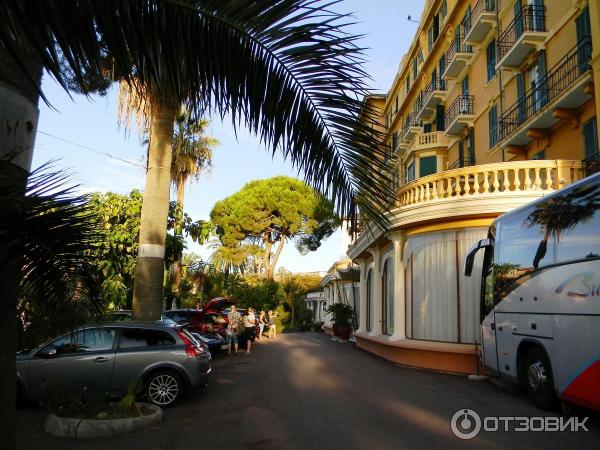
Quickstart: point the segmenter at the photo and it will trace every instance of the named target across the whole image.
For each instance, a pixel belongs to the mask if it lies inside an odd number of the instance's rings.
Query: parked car
[[[111,311],[106,314],[106,317],[107,321],[116,322],[128,322],[132,321],[132,311],[130,310],[114,310],[116,311]]]
[[[188,330],[192,336],[196,338],[200,342],[208,348],[211,354],[217,354],[225,350],[227,350],[228,346],[225,338],[217,333],[213,332],[199,332]]]
[[[169,407],[175,404],[187,389],[207,385],[211,368],[209,362],[209,352],[195,343],[195,339],[185,330],[179,330],[162,324],[131,322],[115,322],[87,326],[57,338],[30,352],[17,354],[17,388],[21,398],[37,401],[42,398],[46,390],[56,389],[76,391],[84,388],[113,395],[122,395],[126,393],[131,382],[143,382],[146,400],[162,407]]]

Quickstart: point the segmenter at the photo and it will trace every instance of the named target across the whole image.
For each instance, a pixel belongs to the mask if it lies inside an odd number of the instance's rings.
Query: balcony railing
[[[445,92],[446,88],[445,80],[437,76],[431,79],[423,91],[421,91],[414,105],[414,109],[417,113],[417,119],[423,119],[428,113],[428,111],[433,109],[436,105],[442,101],[439,97],[434,97],[434,92]]]
[[[447,76],[449,72],[453,72],[451,76],[456,76],[457,68],[453,68],[453,63],[458,54],[463,53],[472,54],[473,51],[471,46],[467,45],[464,41],[464,37],[463,33],[455,34],[455,37],[452,43],[446,52],[444,56],[444,65],[445,69],[442,75]]]
[[[464,158],[459,158],[451,164],[448,166],[447,170],[451,170],[461,168],[475,166],[476,162],[475,158],[463,157]]]
[[[522,35],[526,32],[541,32],[546,31],[545,27],[546,15],[546,6],[541,6],[526,5],[522,7],[521,11],[508,26],[499,36],[497,41],[498,57],[499,62],[508,53]]]
[[[475,198],[488,195],[511,195],[518,196],[528,192],[544,192],[557,190],[583,178],[583,165],[581,161],[563,160],[529,160],[523,161],[487,164],[444,171],[415,180],[402,186],[398,192],[398,199],[399,207],[454,198]]]
[[[499,120],[500,130],[500,140],[503,140],[518,129],[521,125],[543,108],[546,104],[550,103],[568,89],[576,80],[590,69],[592,46],[590,36],[583,39],[556,64],[547,73],[538,83],[526,92],[524,96],[512,105],[501,115]]]
[[[411,131],[410,129],[413,127],[418,127],[419,125],[419,121],[417,120],[417,116],[415,112],[412,112],[407,115],[402,132],[402,140],[405,141],[407,140]]]
[[[445,115],[445,122],[447,127],[450,127],[457,118],[461,115],[473,115],[474,103],[474,97],[471,95],[461,95],[456,98],[452,104],[448,109]]]
[[[597,153],[583,160],[583,164],[585,176],[589,176],[595,173],[600,172],[600,153]]]
[[[468,18],[464,23],[464,33],[465,37],[469,36],[473,30],[474,26],[475,26],[479,23],[483,16],[494,14],[496,13],[497,4],[497,0],[478,0],[471,10],[471,14]],[[476,40],[477,42],[481,41],[479,35]],[[487,26],[484,31],[488,30]]]

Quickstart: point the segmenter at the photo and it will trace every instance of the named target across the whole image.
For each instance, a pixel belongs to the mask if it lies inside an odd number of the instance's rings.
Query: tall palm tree
[[[185,108],[181,108],[175,123],[175,132],[173,138],[173,152],[171,164],[171,180],[176,192],[178,206],[183,210],[184,195],[186,183],[193,179],[198,180],[200,175],[212,166],[212,159],[213,149],[219,145],[219,141],[212,137],[206,135],[206,130],[210,122],[206,119],[194,120]]]
[[[209,123],[207,119],[194,120],[183,106],[177,115],[175,125],[175,132],[173,136],[173,151],[171,163],[171,181],[176,192],[178,206],[181,214],[183,213],[183,207],[185,188],[188,181],[199,178],[200,174],[212,166],[212,150],[220,144],[215,138],[206,135],[206,129]],[[180,296],[180,287],[183,274],[182,271],[181,254],[171,267],[171,292],[178,300]],[[175,226],[175,233],[182,233],[182,226]]]

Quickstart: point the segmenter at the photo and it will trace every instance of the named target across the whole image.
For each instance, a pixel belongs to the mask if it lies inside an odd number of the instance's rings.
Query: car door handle
[[[94,359],[94,362],[98,363],[107,362],[108,360],[108,358],[104,357],[98,357]]]

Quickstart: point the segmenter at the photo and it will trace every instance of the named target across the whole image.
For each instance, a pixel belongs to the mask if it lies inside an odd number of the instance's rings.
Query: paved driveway
[[[214,380],[207,390],[196,392],[168,411],[164,422],[157,428],[115,438],[78,442],[55,439],[41,434],[44,412],[34,407],[18,411],[18,448],[24,449],[193,449],[345,449],[456,448],[461,447],[551,449],[598,448],[600,440],[600,420],[596,415],[586,423],[591,432],[530,433],[518,432],[482,433],[473,440],[463,441],[453,436],[450,427],[450,418],[459,408],[470,408],[485,416],[536,416],[542,413],[520,395],[503,391],[490,382],[473,382],[465,377],[398,367],[361,350],[348,343],[337,343],[318,333],[284,334],[276,341],[257,342],[252,355],[224,356],[214,359]]]

